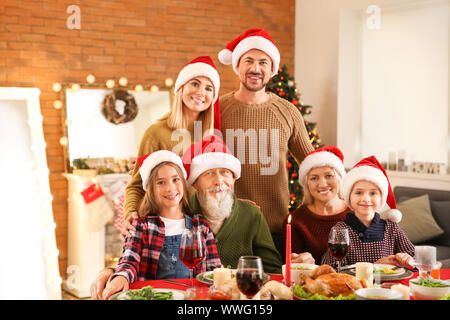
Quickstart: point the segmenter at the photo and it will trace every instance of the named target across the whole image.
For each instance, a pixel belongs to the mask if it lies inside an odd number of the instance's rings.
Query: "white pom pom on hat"
[[[232,51],[231,51],[228,49],[224,49],[219,52],[218,57],[220,62],[226,65],[230,65],[232,62]]]
[[[369,181],[377,185],[381,192],[381,203],[380,208],[386,204],[391,208],[387,213],[388,220],[398,223],[402,220],[402,213],[398,210],[397,210],[395,198],[386,172],[374,155],[361,160],[347,173],[343,181],[343,197],[349,208],[353,209],[350,203],[350,194],[354,184],[358,181],[363,180]]]

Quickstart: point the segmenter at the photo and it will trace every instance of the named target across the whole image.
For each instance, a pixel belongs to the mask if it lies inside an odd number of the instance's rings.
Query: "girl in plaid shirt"
[[[396,208],[395,200],[386,172],[374,156],[362,160],[349,171],[343,180],[343,197],[347,204],[354,212],[348,213],[344,221],[338,223],[334,226],[348,229],[350,245],[347,255],[341,261],[341,265],[349,265],[358,262],[366,262],[398,265],[412,269],[410,264],[413,260],[414,246],[397,224],[401,219],[401,213]],[[328,249],[322,258],[322,263],[337,267],[337,262]],[[377,212],[385,204],[389,204],[390,210],[387,214],[389,220],[383,220]]]
[[[190,229],[194,227],[198,228],[202,236],[206,250],[205,259],[194,268],[194,275],[203,272],[212,270],[221,265],[213,234],[207,222],[199,215],[192,215],[189,208],[186,179],[186,173],[181,158],[172,151],[160,150],[138,159],[143,183],[143,187],[146,192],[138,211],[140,218],[132,222],[136,230],[131,237],[127,237],[124,246],[124,250],[111,281],[107,284],[104,295],[108,296],[120,291],[127,290],[130,283],[144,280],[168,278],[189,278],[189,269],[178,259],[178,254],[182,232],[185,228]]]

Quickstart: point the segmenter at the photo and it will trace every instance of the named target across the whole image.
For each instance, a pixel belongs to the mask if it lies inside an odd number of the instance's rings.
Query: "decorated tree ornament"
[[[111,93],[106,95],[103,100],[102,105],[101,111],[107,121],[117,125],[118,124],[126,123],[134,120],[137,115],[138,111],[137,105],[133,95],[124,90],[115,90]],[[124,110],[122,114],[118,112],[116,108],[116,103],[118,99],[125,102]]]

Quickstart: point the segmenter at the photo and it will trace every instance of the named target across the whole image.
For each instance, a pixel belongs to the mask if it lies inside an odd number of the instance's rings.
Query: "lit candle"
[[[285,261],[286,259],[285,276],[285,285],[289,287],[290,287],[291,283],[291,223],[291,215],[289,215],[288,220],[286,226],[286,256]]]
[[[220,268],[215,268],[213,271],[213,280],[214,286],[216,286],[218,288],[222,286],[225,281],[231,280],[231,269],[225,268],[223,266]]]

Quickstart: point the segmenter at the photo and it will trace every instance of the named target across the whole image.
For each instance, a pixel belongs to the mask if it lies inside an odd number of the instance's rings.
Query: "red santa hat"
[[[266,30],[253,28],[246,31],[230,42],[226,46],[226,48],[220,51],[218,57],[220,62],[226,65],[232,64],[234,71],[238,74],[237,68],[240,58],[243,54],[252,49],[257,49],[262,51],[269,55],[272,60],[272,77],[277,74],[280,62],[280,54],[273,40],[267,32]]]
[[[199,56],[191,61],[183,67],[179,74],[175,83],[174,91],[176,92],[187,82],[193,78],[199,76],[204,76],[210,79],[213,85],[214,89],[214,95],[213,99],[214,107],[214,126],[219,132],[221,128],[220,123],[220,104],[218,99],[220,87],[220,78],[215,65],[211,57],[207,56]]]
[[[149,177],[153,169],[158,165],[164,162],[169,162],[173,163],[178,166],[181,170],[185,180],[187,175],[185,170],[183,164],[182,160],[177,154],[170,150],[160,150],[155,152],[142,156],[138,158],[138,163],[140,167],[140,173],[142,180],[143,189],[146,190],[148,182]]]
[[[361,160],[348,172],[343,182],[343,196],[346,203],[351,209],[350,200],[350,194],[355,183],[361,180],[369,181],[377,185],[381,192],[381,196],[382,200],[380,208],[387,204],[390,208],[387,214],[387,218],[391,221],[399,223],[402,217],[402,213],[396,209],[396,203],[387,174],[385,170],[374,156],[370,156]]]
[[[187,149],[182,157],[183,163],[187,173],[188,173],[187,182],[192,185],[202,173],[208,170],[216,168],[225,168],[231,170],[234,174],[235,179],[239,179],[241,172],[241,163],[236,157],[235,158],[220,137],[213,135],[209,135],[198,142],[193,144]]]
[[[313,151],[308,154],[301,163],[299,167],[299,182],[302,186],[305,183],[307,175],[311,169],[318,167],[330,167],[334,169],[341,178],[341,181],[346,174],[346,172],[343,164],[344,158],[342,151],[338,148],[334,146],[324,146]]]

